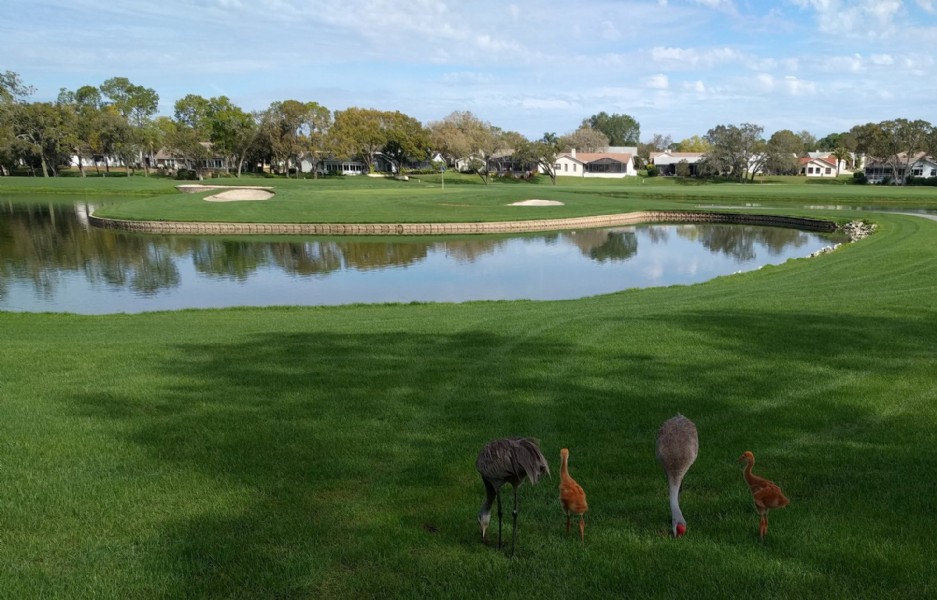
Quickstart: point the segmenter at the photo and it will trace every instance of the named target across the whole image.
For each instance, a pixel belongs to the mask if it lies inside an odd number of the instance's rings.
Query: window
[[[554,166],[555,170],[558,171],[560,170],[560,163],[556,163]]]
[[[825,173],[827,174],[831,174],[832,172],[832,168],[828,167],[825,169]]]
[[[573,164],[573,172],[577,172],[577,165],[575,164]]]
[[[563,166],[564,173],[566,171],[568,171],[568,164],[564,163]]]

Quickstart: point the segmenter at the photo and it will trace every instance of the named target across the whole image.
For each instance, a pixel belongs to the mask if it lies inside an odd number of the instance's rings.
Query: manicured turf
[[[190,311],[94,317],[0,313],[0,598],[160,597],[608,597],[927,598],[937,593],[935,496],[937,396],[937,222],[914,216],[861,213],[880,224],[876,235],[829,254],[693,286],[639,290],[568,302],[508,302]],[[555,472],[561,447],[571,449],[570,470],[589,496],[585,544],[564,535],[555,474],[534,487],[522,486],[516,557],[479,542],[475,516],[485,495],[473,461],[486,440],[518,434],[538,436]],[[690,527],[686,538],[670,540],[665,477],[653,458],[658,424],[679,411],[696,421],[701,455],[684,482],[682,506]],[[756,453],[755,472],[777,481],[792,503],[771,514],[767,541],[758,541],[758,522],[736,458],[746,449]]]
[[[414,176],[407,182],[365,177],[335,177],[316,180],[274,179],[252,177],[205,180],[212,185],[271,185],[277,193],[272,200],[240,202],[207,202],[202,199],[215,192],[182,195],[174,187],[185,182],[156,178],[62,178],[56,179],[0,178],[0,194],[9,196],[41,194],[64,197],[94,197],[98,202],[96,216],[136,220],[298,223],[472,222],[554,218],[617,213],[648,209],[680,209],[716,206],[718,211],[737,204],[756,212],[771,212],[780,205],[799,214],[813,214],[833,208],[867,205],[888,207],[937,206],[937,187],[898,188],[886,186],[863,186],[808,182],[803,178],[772,178],[756,184],[701,184],[670,178],[587,179],[562,176],[554,187],[544,176],[534,183],[499,178],[485,186],[477,176],[448,174],[444,190],[438,175]],[[564,202],[561,206],[509,206],[516,201],[542,199]]]

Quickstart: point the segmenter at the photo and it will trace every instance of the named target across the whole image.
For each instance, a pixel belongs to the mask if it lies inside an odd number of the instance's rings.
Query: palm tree
[[[852,165],[852,154],[847,148],[840,146],[831,152],[831,155],[837,159],[837,165],[836,176],[840,176],[840,163],[845,162],[851,169]]]

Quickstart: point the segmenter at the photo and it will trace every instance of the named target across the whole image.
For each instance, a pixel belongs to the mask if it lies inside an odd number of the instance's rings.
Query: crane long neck
[[[756,482],[760,478],[758,478],[752,474],[752,468],[755,460],[751,459],[746,462],[743,472],[744,477],[749,484]]]
[[[684,519],[679,504],[680,482],[671,480],[669,482],[669,499],[673,523],[682,522]]]
[[[498,489],[487,480],[483,480],[486,491],[486,498],[481,507],[479,512],[479,516],[490,514],[492,507],[497,496]]]
[[[561,478],[565,479],[569,477],[568,466],[568,456],[564,454],[561,458]]]

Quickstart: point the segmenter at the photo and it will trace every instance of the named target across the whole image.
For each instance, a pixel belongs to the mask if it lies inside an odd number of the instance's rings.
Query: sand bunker
[[[267,200],[275,195],[270,191],[256,188],[237,188],[221,192],[204,198],[206,201],[217,202],[242,201],[246,201]]]
[[[508,204],[511,206],[550,206],[563,205],[563,202],[547,200],[532,199]]]

